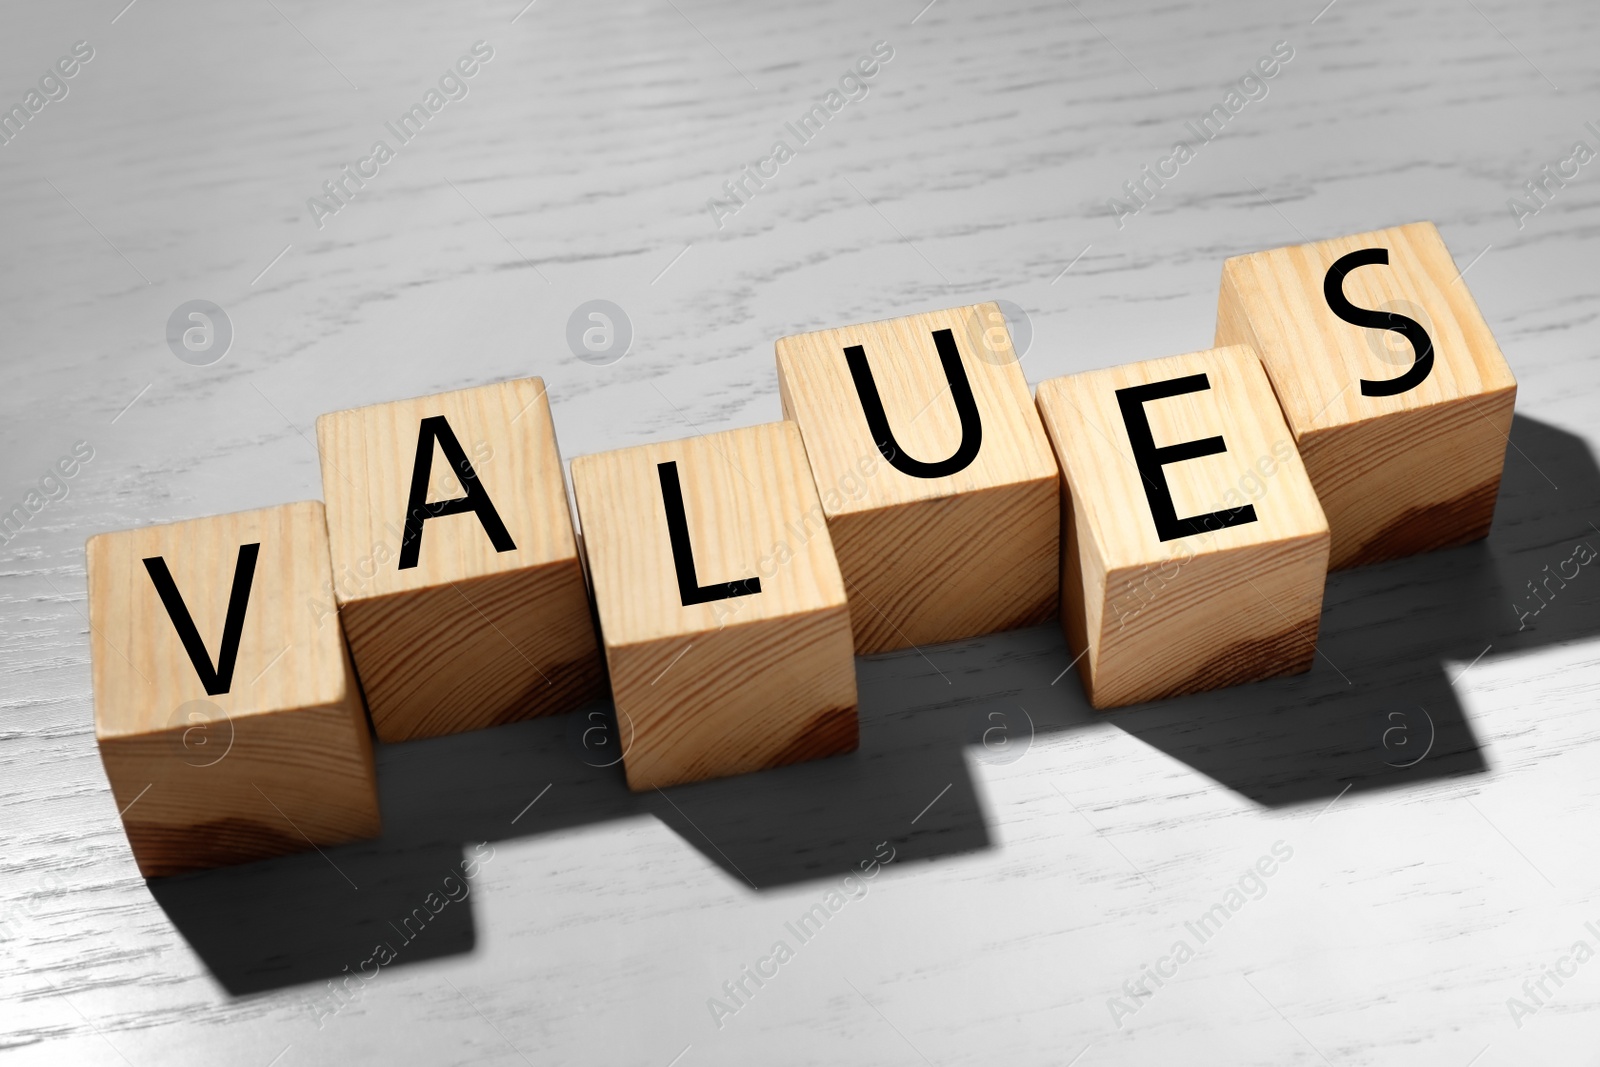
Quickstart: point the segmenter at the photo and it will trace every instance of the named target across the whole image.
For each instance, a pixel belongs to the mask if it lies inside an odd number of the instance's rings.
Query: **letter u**
[[[976,403],[951,330],[943,328],[932,333],[960,423],[961,439],[955,452],[945,460],[929,463],[909,457],[895,439],[863,347],[859,345],[847,346],[844,352],[871,433],[881,454],[894,468],[909,476],[930,479],[952,475],[968,467],[978,454],[982,440],[982,426]]]

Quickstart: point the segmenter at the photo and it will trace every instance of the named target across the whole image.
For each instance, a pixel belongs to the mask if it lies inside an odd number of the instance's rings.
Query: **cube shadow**
[[[658,791],[630,794],[607,746],[589,743],[588,731],[614,729],[608,701],[562,716],[376,749],[385,832],[380,839],[148,883],[153,896],[229,993],[247,995],[310,982],[309,1002],[372,956],[375,943],[388,938],[399,965],[471,951],[476,941],[471,898],[446,905],[420,934],[402,944],[406,922],[478,846],[646,814],[659,818],[733,881],[756,892],[844,876],[888,841],[896,863],[931,862],[988,848],[994,838],[970,761],[994,758],[996,725],[1014,726],[997,761],[1029,758],[1025,741],[1103,721],[1082,696],[1059,628],[1051,625],[859,660],[860,749],[840,757]],[[1109,722],[1258,803],[1272,807],[1335,798],[1347,788],[1378,789],[1489,770],[1452,685],[1466,664],[1595,635],[1600,628],[1600,580],[1581,572],[1530,618],[1512,606],[1536,604],[1525,586],[1568,557],[1576,540],[1600,541],[1590,522],[1600,511],[1600,467],[1579,437],[1522,416],[1514,422],[1494,527],[1487,541],[1333,575],[1328,582],[1317,663],[1309,673],[1109,712]]]
[[[1525,621],[1514,604],[1539,606],[1526,586],[1569,557],[1576,541],[1600,542],[1589,522],[1600,510],[1600,467],[1581,438],[1521,415],[1513,423],[1493,528],[1485,541],[1329,575],[1317,659],[1309,674],[1144,705],[1113,717],[1119,727],[1259,803],[1276,806],[1338,795],[1347,786],[1366,790],[1489,770],[1453,685],[1467,669],[1503,654],[1560,643],[1600,633],[1600,581],[1578,574],[1537,616]]]

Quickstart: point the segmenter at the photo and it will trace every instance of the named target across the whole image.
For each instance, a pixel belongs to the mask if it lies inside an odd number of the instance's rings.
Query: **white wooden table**
[[[5,389],[0,394],[0,512],[15,506],[81,440],[94,456],[0,548],[0,1053],[19,1064],[1057,1064],[1506,1064],[1595,1062],[1600,966],[1572,948],[1600,949],[1599,576],[1587,568],[1533,617],[1526,585],[1600,537],[1600,345],[1600,165],[1585,166],[1520,226],[1507,201],[1600,121],[1600,9],[1582,3],[1435,0],[1137,5],[830,2],[765,8],[706,0],[340,5],[99,0],[9,9],[0,32],[0,102],[13,102],[80,39],[95,53],[0,153]],[[379,750],[386,835],[376,842],[152,885],[137,877],[93,743],[82,546],[90,533],[319,496],[312,420],[328,410],[534,373],[546,378],[566,456],[777,418],[772,341],[787,333],[1000,297],[1026,310],[1029,379],[1208,347],[1225,256],[1422,218],[1438,222],[1522,385],[1496,523],[1487,542],[1331,578],[1318,663],[1308,675],[1100,716],[1087,709],[1057,630],[1046,627],[860,662],[862,750],[844,758],[640,797],[581,758],[566,717]],[[1280,40],[1294,58],[1151,202],[1119,224],[1108,204]],[[736,213],[706,207],[881,40],[894,54]],[[195,298],[224,308],[234,335],[222,360],[194,367],[168,349],[167,317]],[[577,359],[566,342],[568,316],[594,298],[625,309],[633,343],[618,361]],[[404,145],[387,129],[480,39],[494,52]],[[322,226],[305,203],[383,139],[392,157]],[[406,940],[399,923],[468,859],[473,889]],[[782,939],[793,955],[739,1003],[723,992]],[[360,972],[381,940],[396,957],[337,1001],[329,982]],[[839,909],[804,943],[785,925],[833,900]],[[877,853],[894,859],[843,896],[844,874]],[[1202,942],[1191,927],[1220,902],[1228,913]]]

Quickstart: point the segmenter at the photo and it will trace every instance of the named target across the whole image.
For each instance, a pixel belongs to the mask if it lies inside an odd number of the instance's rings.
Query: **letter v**
[[[242,630],[260,543],[240,545],[216,666],[212,665],[208,652],[162,555],[144,558],[143,563],[208,695],[217,695],[229,692],[242,634]]]

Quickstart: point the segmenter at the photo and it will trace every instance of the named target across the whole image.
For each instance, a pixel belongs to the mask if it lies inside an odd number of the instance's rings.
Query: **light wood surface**
[[[832,1067],[1204,1065],[1219,1067],[1586,1064],[1595,1059],[1600,961],[1590,960],[1519,1027],[1506,1005],[1596,921],[1600,874],[1589,843],[1600,816],[1600,582],[1593,565],[1534,599],[1600,523],[1596,160],[1520,228],[1506,201],[1600,121],[1600,8],[1588,3],[1436,0],[1176,3],[747,5],[714,0],[356,5],[58,2],[9,8],[0,44],[11,104],[81,38],[97,55],[1,154],[6,387],[0,394],[0,514],[36,490],[47,503],[0,546],[0,1062],[9,1067],[449,1065],[818,1063]],[[380,839],[148,884],[134,863],[94,740],[83,544],[88,535],[323,496],[313,424],[319,413],[539,374],[567,458],[779,419],[773,342],[781,336],[1002,298],[1025,309],[1012,334],[1029,382],[1211,346],[1226,257],[1433,218],[1520,383],[1495,520],[1484,541],[1331,574],[1310,672],[1099,714],[1088,705],[1058,623],[858,659],[860,746],[855,754],[663,791],[632,794],[611,754],[579,756],[572,733],[610,705],[375,750],[385,826]],[[321,230],[304,205],[482,37],[495,58]],[[1295,57],[1135,215],[1119,224],[1108,204],[1282,40]],[[705,204],[864,56],[882,71],[719,229]],[[864,860],[896,856],[720,1028],[706,1003]],[[233,348],[208,368],[180,363],[164,341],[167,317],[192,298],[211,298],[232,316]],[[611,299],[633,322],[629,354],[603,367],[572,354],[565,327],[577,307]],[[1204,947],[1185,932],[1281,839],[1294,855]],[[1117,1025],[1107,1005],[1183,936],[1197,953]],[[472,885],[408,945],[391,932],[466,862]],[[94,456],[52,493],[39,482],[80,440]],[[382,937],[400,951],[370,982],[356,977]],[[362,990],[330,1017],[330,980]]]
[[[1258,359],[1248,347],[1234,346],[1047,380],[1038,389],[1038,406],[1062,467],[1063,576],[1060,599],[1064,630],[1075,656],[1082,654],[1080,677],[1093,707],[1108,708],[1305,671],[1311,667],[1321,611],[1329,541],[1326,521]],[[1157,450],[1222,437],[1220,450],[1142,470],[1118,391],[1176,381],[1185,392],[1136,404]],[[1153,516],[1159,499],[1168,497],[1175,517],[1201,529],[1164,536]]]
[[[572,474],[608,665],[629,787],[642,790],[736,774],[852,751],[858,740],[855,672],[850,639],[850,608],[799,433],[793,422],[782,422],[575,458]],[[673,464],[698,585],[741,583],[740,595],[687,604],[680,588],[660,464]]]
[[[330,577],[323,505],[307,502],[94,536],[87,545],[89,619],[94,673],[94,720],[101,758],[140,872],[153,878],[377,836],[379,815],[368,726],[336,616],[318,618],[311,603]],[[217,677],[209,686],[192,659],[144,561],[158,556],[164,563]],[[231,672],[225,633],[241,546],[256,546]]]
[[[603,672],[544,383],[536,377],[325,414],[316,421],[339,607],[376,731],[385,742],[435,736],[569,710],[603,693]],[[445,424],[507,540],[501,552],[481,515],[470,510],[423,519],[412,565],[403,568],[408,506],[424,421],[441,417]],[[427,503],[465,499],[468,493],[441,440],[430,429]]]
[[[1515,379],[1433,222],[1418,223],[1230,258],[1224,265],[1218,306],[1217,345],[1249,343],[1261,354],[1325,509],[1332,533],[1332,566],[1354,566],[1483,538],[1491,524],[1516,395]],[[1340,258],[1364,249],[1383,249],[1388,262],[1356,267],[1343,277],[1342,293],[1355,308],[1405,316],[1423,327],[1432,345],[1432,368],[1418,384],[1393,395],[1367,395],[1372,383],[1386,383],[1404,376],[1420,353],[1397,331],[1352,324],[1333,312],[1325,295],[1325,278]]]
[[[776,343],[778,384],[784,416],[799,424],[850,598],[857,653],[870,654],[1036,624],[1053,617],[1058,586],[1059,528],[1055,465],[998,306],[991,302],[781,338]],[[962,392],[971,397],[978,445],[964,454],[964,425],[935,340],[945,330],[960,358]],[[874,434],[845,356],[858,345],[871,375],[889,435]],[[926,465],[961,465],[950,474],[907,473],[888,458],[900,453]]]

